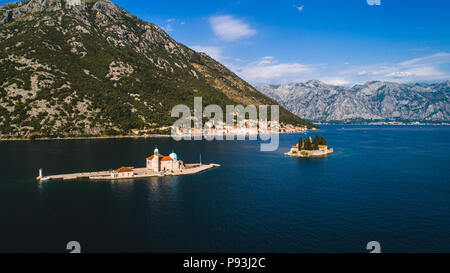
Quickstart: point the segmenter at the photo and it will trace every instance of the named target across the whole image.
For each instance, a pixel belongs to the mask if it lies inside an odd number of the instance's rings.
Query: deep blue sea
[[[131,139],[0,142],[0,252],[64,252],[68,241],[80,241],[83,252],[338,252],[367,252],[366,246],[369,241],[379,241],[384,252],[450,252],[450,127],[429,126],[417,127],[323,126],[322,131],[311,133],[325,136],[336,153],[326,158],[306,159],[291,158],[283,155],[298,141],[300,134],[280,135],[280,150],[273,152],[260,152],[260,143],[253,141],[207,141],[177,142],[171,139]],[[87,180],[36,182],[39,167],[48,175],[73,172],[105,170],[126,166],[144,167],[146,156],[151,156],[156,145],[164,155],[174,151],[185,163],[198,162],[200,153],[204,163],[220,163],[222,167],[192,176],[97,182]]]

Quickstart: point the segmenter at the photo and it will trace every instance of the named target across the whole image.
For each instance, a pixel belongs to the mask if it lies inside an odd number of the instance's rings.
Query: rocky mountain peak
[[[41,12],[46,12],[66,10],[79,11],[86,11],[88,7],[88,4],[92,6],[93,9],[98,10],[114,12],[124,12],[112,2],[108,0],[89,1],[81,0],[26,0],[28,1],[16,2],[12,3],[3,5],[0,9],[0,25],[9,23],[13,20],[19,19],[23,17],[32,13]]]
[[[308,82],[307,80],[306,85],[315,86],[317,87],[325,85],[326,84],[320,81],[321,80],[314,79],[309,81]]]
[[[310,81],[304,84],[291,84],[275,86],[263,86],[257,88],[263,93],[275,99],[292,112],[298,115],[317,122],[357,123],[367,121],[403,121],[436,122],[450,122],[450,88],[449,81],[431,84],[427,83],[405,84],[377,81],[372,81],[351,87],[327,85],[316,81]]]

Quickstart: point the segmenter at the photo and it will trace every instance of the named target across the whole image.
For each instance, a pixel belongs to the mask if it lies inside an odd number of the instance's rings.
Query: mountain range
[[[71,135],[100,135],[125,134],[134,129],[153,130],[173,124],[174,120],[170,115],[173,106],[180,104],[188,105],[192,109],[195,97],[202,97],[204,105],[215,104],[220,106],[241,104],[246,105],[273,105],[279,103],[262,94],[227,68],[205,54],[196,52],[173,39],[159,27],[138,18],[108,0],[29,0],[2,5],[0,9],[0,136],[42,136],[53,137]],[[315,127],[315,125],[296,116],[285,109],[280,108],[280,121],[287,124]]]
[[[450,121],[450,81],[438,83],[422,83],[406,84],[377,81],[371,81],[364,84],[358,84],[350,87],[330,85],[317,80],[312,80],[305,83],[293,83],[278,85],[270,85],[257,87],[258,90],[281,103],[284,107],[298,115],[317,123],[341,123],[398,122],[442,123]]]

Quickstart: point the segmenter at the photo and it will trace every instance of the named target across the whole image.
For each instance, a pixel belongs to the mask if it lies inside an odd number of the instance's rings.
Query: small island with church
[[[132,179],[156,177],[190,175],[202,172],[220,166],[219,164],[203,164],[200,158],[200,163],[190,164],[186,164],[181,160],[179,159],[177,154],[173,152],[167,156],[161,155],[158,148],[155,148],[153,155],[147,158],[146,159],[146,167],[142,168],[126,167],[125,166],[115,170],[94,172],[78,173],[44,176],[41,168],[39,171],[39,176],[37,177],[37,181],[57,180],[74,180],[79,179],[102,180],[115,180]]]
[[[313,140],[310,135],[304,142],[301,136],[296,146],[291,147],[291,151],[285,154],[289,156],[306,158],[313,157],[325,157],[334,152],[333,148],[329,147],[325,137],[320,137],[317,135]]]

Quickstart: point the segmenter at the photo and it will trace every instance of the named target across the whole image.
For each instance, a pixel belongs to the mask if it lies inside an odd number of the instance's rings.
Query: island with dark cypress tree
[[[319,137],[317,134],[314,139],[310,136],[303,141],[303,137],[300,138],[296,146],[293,146],[290,151],[286,155],[297,157],[323,157],[333,153],[335,149],[329,147],[325,137]]]

